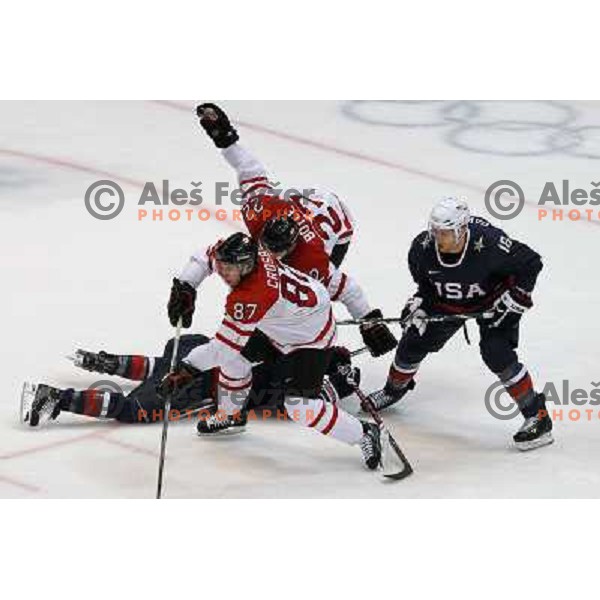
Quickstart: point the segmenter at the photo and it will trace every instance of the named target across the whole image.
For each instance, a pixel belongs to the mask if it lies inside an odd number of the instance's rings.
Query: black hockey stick
[[[380,429],[382,436],[387,436],[391,447],[397,456],[400,462],[402,467],[399,471],[390,473],[384,473],[384,477],[394,480],[400,480],[410,476],[413,472],[413,468],[387,427],[379,413],[368,396],[367,397],[357,385],[355,391],[361,402],[363,409],[368,412]]]
[[[156,499],[161,499],[162,493],[163,476],[166,453],[166,449],[167,435],[172,396],[176,393],[175,389],[171,394],[168,394],[165,401],[160,453],[159,460],[159,464]],[[181,317],[177,323],[175,331],[174,341],[170,367],[170,372],[174,371],[176,366],[182,323]]]
[[[363,346],[363,347],[357,349],[350,352],[350,357],[353,357],[369,352],[369,348],[367,346]]]
[[[353,319],[335,321],[337,325],[361,325],[383,323],[397,323],[402,324],[410,320],[412,314],[405,318],[397,317],[391,317],[373,318]],[[464,314],[431,316],[425,317],[422,320],[427,323],[438,322],[450,322],[455,321],[462,322],[474,318],[481,318],[491,314],[484,312],[482,313],[474,313]]]

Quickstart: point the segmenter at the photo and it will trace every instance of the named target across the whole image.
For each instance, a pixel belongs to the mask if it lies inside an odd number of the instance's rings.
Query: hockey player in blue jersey
[[[485,219],[471,216],[466,202],[454,197],[447,197],[438,202],[431,212],[428,229],[422,232],[413,240],[408,257],[409,268],[418,290],[407,302],[402,313],[404,333],[399,343],[384,388],[371,394],[371,399],[380,410],[395,404],[415,385],[414,377],[421,363],[429,353],[439,351],[462,326],[465,318],[472,314],[478,324],[480,333],[480,352],[484,363],[499,379],[518,406],[525,420],[522,426],[514,436],[515,445],[523,451],[553,442],[552,422],[547,412],[544,395],[535,391],[528,369],[520,361],[517,354],[521,318],[533,305],[532,296],[538,275],[543,267],[540,255],[525,244],[510,237]]]

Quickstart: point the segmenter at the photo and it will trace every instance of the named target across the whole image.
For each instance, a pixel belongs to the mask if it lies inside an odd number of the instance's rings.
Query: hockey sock
[[[391,395],[395,395],[404,391],[411,383],[421,363],[412,364],[394,361],[390,367],[387,381],[385,391]]]
[[[351,445],[358,444],[363,436],[363,428],[361,422],[355,417],[338,407],[338,403],[330,403],[322,393],[318,398],[286,397],[284,405],[289,416],[296,422],[303,426],[317,430],[324,435],[328,435],[338,440]]]
[[[125,399],[124,395],[114,392],[107,391],[99,389],[89,389],[81,391],[76,391],[73,389],[61,390],[60,409],[69,412],[99,418],[117,418],[122,410],[125,403]]]
[[[531,377],[526,367],[520,363],[517,362],[498,374],[500,380],[509,394],[518,405],[522,414],[526,418],[534,416],[543,406],[542,396],[535,393]]]
[[[252,385],[252,373],[238,372],[232,369],[226,372],[223,368],[218,370],[218,382],[217,391],[218,409],[229,415],[234,415],[243,411],[246,405],[246,401]],[[236,374],[233,377],[232,373]]]

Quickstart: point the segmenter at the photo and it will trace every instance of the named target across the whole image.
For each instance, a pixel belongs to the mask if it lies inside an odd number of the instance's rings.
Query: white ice
[[[126,353],[158,354],[172,332],[164,310],[172,278],[193,249],[233,230],[240,223],[137,221],[137,204],[142,182],[169,179],[173,189],[201,179],[207,204],[213,204],[212,185],[216,180],[235,182],[234,177],[193,121],[192,101],[176,105],[148,102],[74,103],[3,103],[0,118],[0,262],[2,268],[0,372],[0,497],[62,498],[103,497],[151,498],[155,491],[160,425],[121,426],[67,414],[40,430],[24,429],[18,422],[18,402],[22,381],[42,381],[64,387],[86,387],[99,378],[76,370],[63,357],[78,347]],[[570,118],[569,128],[593,126],[600,120],[600,103],[514,103],[371,105],[358,107],[369,119],[438,125],[403,127],[367,124],[350,119],[335,102],[225,102],[226,108],[239,120],[242,139],[283,182],[302,186],[325,185],[347,197],[360,226],[345,265],[386,314],[396,315],[412,288],[405,257],[411,240],[424,227],[431,202],[441,194],[467,194],[474,211],[486,216],[482,195],[489,184],[502,178],[519,181],[531,201],[546,182],[566,179],[588,190],[600,177],[599,165],[600,145],[596,129],[581,130],[579,140],[552,125]],[[385,415],[416,471],[404,482],[387,484],[361,467],[359,452],[282,421],[256,422],[239,438],[206,442],[195,437],[193,423],[181,422],[170,427],[166,473],[166,497],[596,497],[600,495],[600,414],[595,406],[592,418],[568,419],[569,406],[555,425],[555,445],[524,454],[510,447],[511,437],[521,420],[500,421],[487,414],[483,401],[486,388],[495,381],[479,359],[476,330],[472,328],[472,347],[459,335],[421,367],[417,387],[404,406]],[[592,389],[592,382],[599,382],[597,250],[598,222],[539,222],[535,207],[528,205],[517,219],[500,223],[509,233],[541,251],[545,264],[535,295],[536,306],[524,319],[520,354],[538,383],[570,381],[571,388]],[[84,209],[83,193],[94,180],[116,178],[127,192],[124,212],[110,222],[93,219]],[[224,286],[214,278],[199,293],[193,330],[213,334],[220,319]],[[383,384],[390,356],[382,359],[359,358],[367,391]],[[472,152],[449,144],[454,126],[467,119],[474,126],[460,134],[460,141],[494,153]],[[537,122],[537,128],[485,125],[498,121]],[[359,342],[355,331],[340,328],[340,338],[353,346]],[[550,144],[570,146],[568,151],[545,152]]]

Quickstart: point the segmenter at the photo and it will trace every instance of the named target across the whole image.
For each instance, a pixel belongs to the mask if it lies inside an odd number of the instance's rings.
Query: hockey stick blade
[[[383,474],[386,479],[397,480],[401,480],[407,477],[413,473],[413,469],[410,463],[386,426],[381,416],[373,404],[370,398],[356,385],[355,392],[360,400],[363,410],[369,413],[379,428],[384,439],[382,441],[382,466],[384,470]],[[392,455],[387,448],[391,448],[395,457],[396,467],[392,467],[388,455]],[[385,457],[388,466],[383,462]],[[387,472],[389,464],[389,472]]]
[[[388,429],[384,427],[382,434],[386,439],[382,447],[382,455],[383,477],[390,480],[398,481],[410,476],[413,472],[413,468],[406,458]],[[388,456],[386,456],[386,444],[391,448],[393,456],[389,456],[391,451],[387,450]]]

